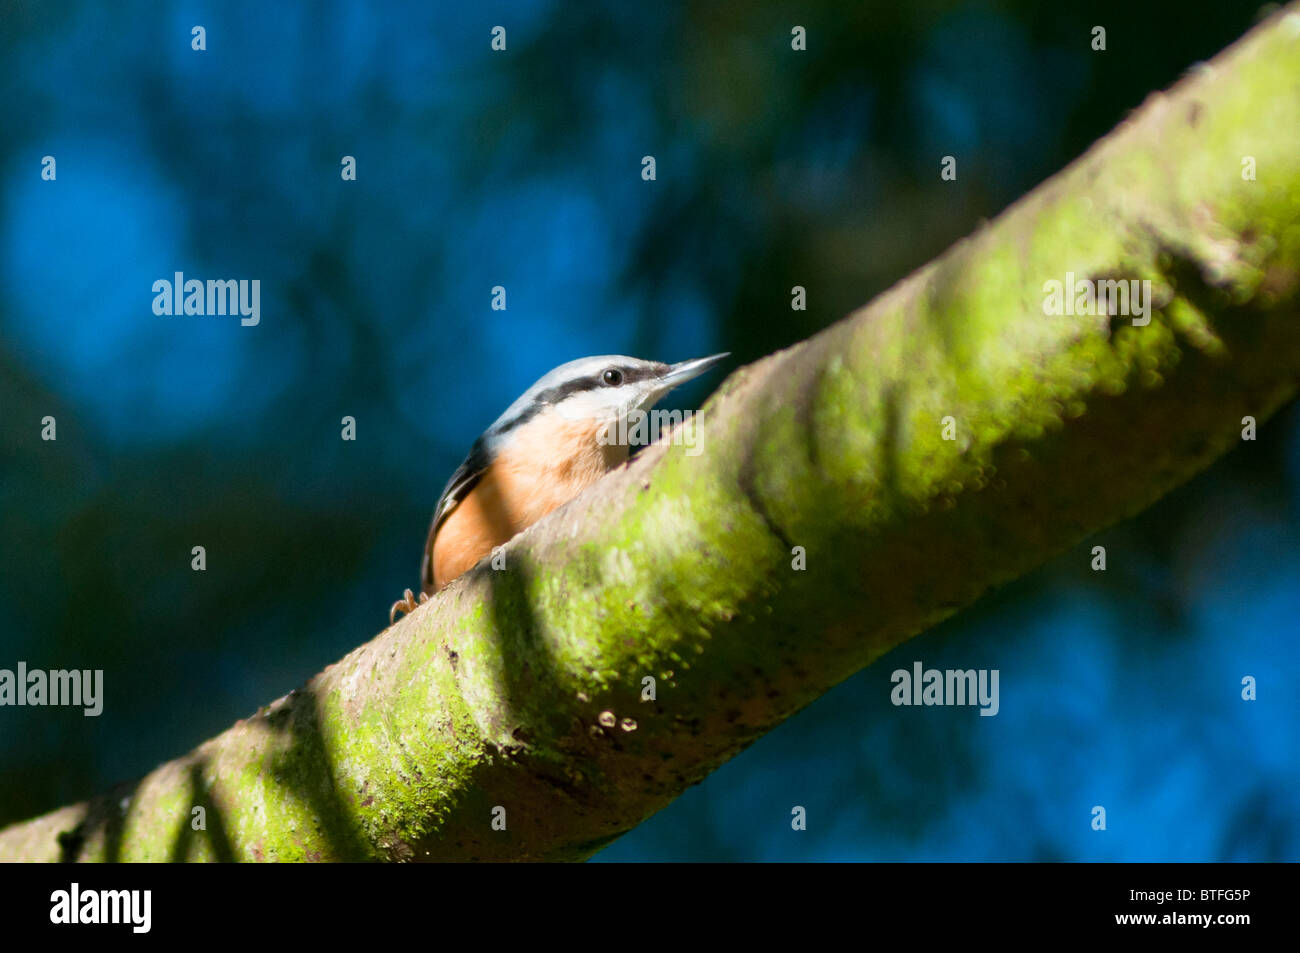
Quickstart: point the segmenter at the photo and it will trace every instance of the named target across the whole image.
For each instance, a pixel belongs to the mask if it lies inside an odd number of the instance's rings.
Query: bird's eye
[[[621,371],[615,368],[607,368],[602,375],[602,380],[605,385],[612,386],[619,386],[623,381],[623,375]]]

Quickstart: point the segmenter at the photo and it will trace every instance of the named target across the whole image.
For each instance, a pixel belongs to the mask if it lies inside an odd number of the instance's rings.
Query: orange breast
[[[628,457],[626,446],[602,446],[597,439],[601,428],[593,421],[570,421],[548,411],[526,424],[499,453],[473,489],[454,508],[430,540],[433,590],[442,588],[522,530],[570,500]]]

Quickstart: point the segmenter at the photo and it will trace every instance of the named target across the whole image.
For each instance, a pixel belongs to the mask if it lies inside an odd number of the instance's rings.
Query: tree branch
[[[509,544],[502,572],[481,565],[430,602],[293,693],[134,784],[0,832],[0,860],[583,859],[660,808],[768,730],[892,647],[1099,528],[1139,511],[1237,442],[1244,415],[1263,419],[1294,394],[1300,377],[1300,11],[1294,4],[1166,95],[1157,94],[1111,136],[983,229],[843,322],[733,375],[702,411],[699,456],[660,444]],[[1125,317],[1044,314],[1044,284],[1070,273],[1078,279],[1150,279],[1158,307],[1145,327]],[[794,546],[806,549],[807,570],[791,568]],[[1243,156],[1254,156],[1257,181],[1243,179]],[[193,808],[205,808],[206,830],[192,830]],[[644,679],[654,678],[656,700],[642,701]],[[493,829],[494,807],[505,808],[506,830]],[[944,417],[951,417],[955,440],[943,440]]]

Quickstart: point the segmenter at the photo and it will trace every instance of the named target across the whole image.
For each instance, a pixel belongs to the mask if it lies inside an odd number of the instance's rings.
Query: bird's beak
[[[731,352],[726,352],[711,356],[684,361],[670,366],[668,372],[660,378],[661,385],[665,388],[672,388],[703,374],[729,356]]]

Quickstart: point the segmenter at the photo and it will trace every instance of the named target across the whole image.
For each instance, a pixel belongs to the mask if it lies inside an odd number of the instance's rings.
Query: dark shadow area
[[[72,863],[80,861],[87,844],[102,838],[104,843],[104,862],[114,863],[120,860],[124,823],[137,782],[119,784],[109,794],[93,799],[83,821],[72,830],[61,833],[58,837],[62,863]]]
[[[212,799],[204,784],[204,772],[207,767],[206,759],[194,759],[189,768],[190,799],[192,803],[191,812],[181,818],[173,844],[170,861],[174,863],[184,862],[189,859],[191,848],[196,841],[206,839],[217,862],[228,863],[236,860],[222,813]],[[192,807],[202,807],[204,828],[195,831]]]
[[[289,737],[290,747],[267,762],[275,785],[286,789],[296,799],[309,805],[316,832],[324,836],[335,859],[350,861],[371,860],[370,848],[357,826],[354,802],[365,802],[365,790],[348,796],[338,789],[336,779],[336,760],[325,741],[319,710],[320,701],[310,688],[304,687],[294,691],[287,703],[276,708],[267,715],[255,715],[270,733]],[[325,859],[308,851],[306,859],[310,861]]]

